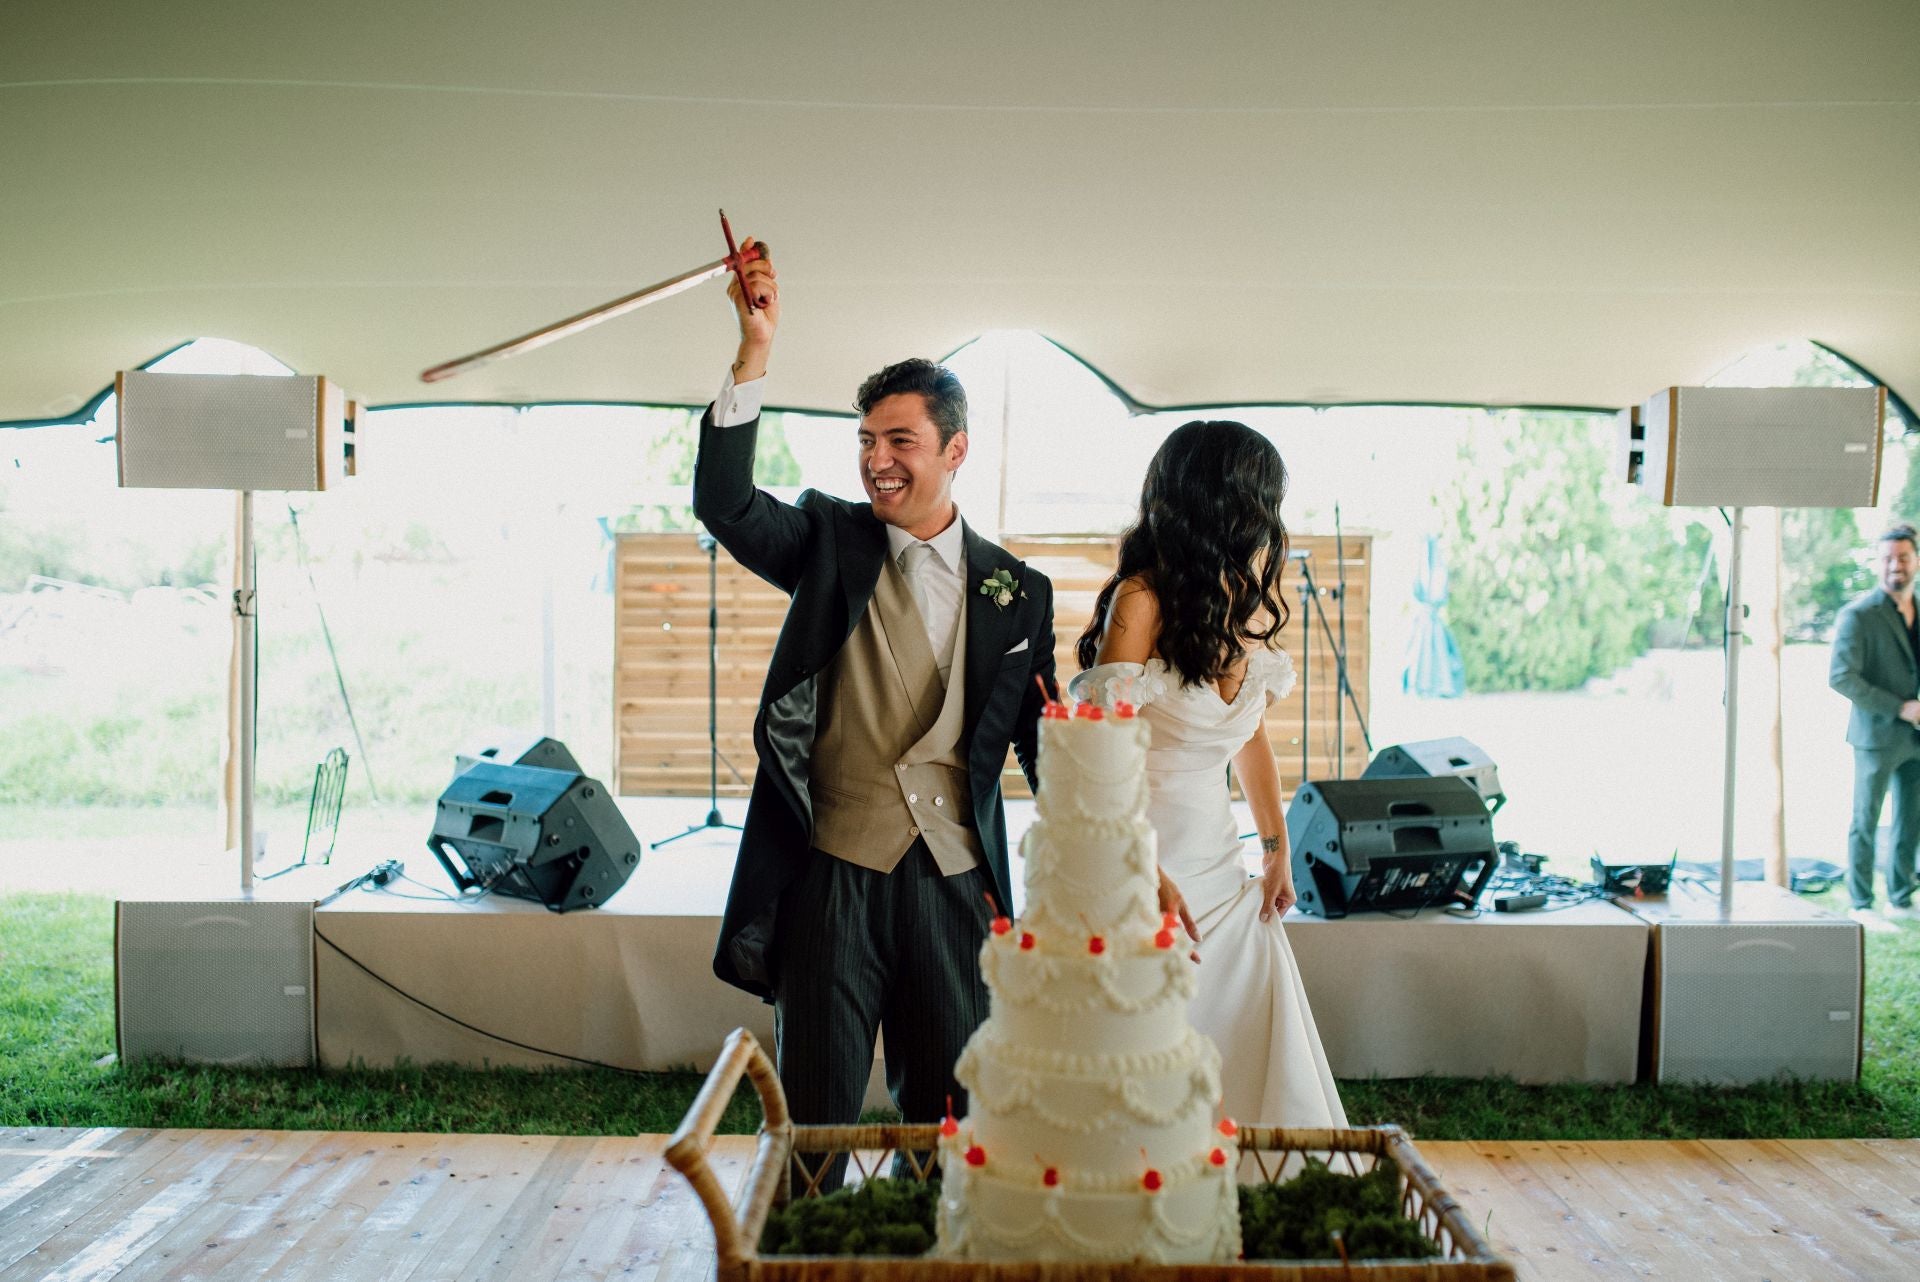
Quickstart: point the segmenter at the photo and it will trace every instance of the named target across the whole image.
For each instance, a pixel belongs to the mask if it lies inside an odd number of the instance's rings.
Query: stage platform
[[[713,1276],[712,1234],[697,1199],[662,1157],[667,1137],[580,1138],[248,1131],[0,1129],[0,1277],[149,1281],[246,1278],[500,1282],[619,1278],[640,1282],[700,1282]],[[1440,1179],[1523,1279],[1872,1280],[1920,1277],[1920,1140],[1480,1143],[1418,1142]],[[736,1186],[752,1155],[751,1137],[717,1138],[710,1157],[724,1182]]]
[[[633,877],[601,908],[558,915],[534,903],[497,896],[458,897],[434,857],[404,830],[361,839],[332,864],[256,885],[252,898],[314,900],[313,1018],[315,1054],[323,1066],[450,1063],[547,1067],[588,1061],[641,1070],[708,1068],[728,1032],[743,1025],[772,1045],[772,1008],[714,979],[710,961],[739,834],[716,828],[647,851]],[[1332,922],[1293,913],[1284,922],[1336,1077],[1509,1076],[1523,1083],[1629,1083],[1644,1074],[1646,1030],[1644,988],[1661,915],[1592,900],[1563,910],[1461,917],[1432,909],[1413,915],[1362,914]],[[128,890],[121,900],[239,899],[233,875],[208,866]],[[707,809],[702,799],[621,799],[636,833],[652,842],[700,821]],[[1858,928],[1769,887],[1741,886],[1742,896],[1770,914],[1824,919],[1857,933]],[[353,875],[388,857],[404,861],[409,879],[334,893]],[[1008,805],[1009,833],[1016,844],[1034,816],[1031,801]],[[884,1103],[878,1059],[868,1101]],[[735,820],[745,805],[727,800],[721,813]],[[1022,870],[1014,857],[1016,910]]]
[[[497,897],[455,902],[435,897],[426,887],[449,885],[431,854],[396,852],[419,883],[349,892],[316,912],[316,1041],[322,1064],[429,1062],[538,1066],[570,1062],[524,1049],[529,1046],[629,1068],[707,1068],[730,1030],[743,1025],[772,1045],[771,1008],[713,978],[709,963],[738,834],[714,830],[648,852],[629,882],[602,908],[556,916],[533,903]],[[1285,923],[1336,1076],[1509,1075],[1522,1082],[1631,1082],[1635,1079],[1641,1032],[1641,991],[1651,927],[1610,902],[1589,902],[1563,911],[1459,918],[1434,909],[1411,916],[1365,914],[1331,922],[1291,913]],[[1033,819],[1030,801],[1008,806],[1013,843]],[[646,831],[678,830],[652,813]],[[1017,909],[1022,875],[1016,854],[1013,871]]]

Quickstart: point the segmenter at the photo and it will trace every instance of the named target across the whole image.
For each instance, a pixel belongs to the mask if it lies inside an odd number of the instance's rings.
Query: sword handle
[[[719,215],[722,230],[728,249],[727,264],[739,283],[743,302],[750,314],[757,310],[754,297],[749,293],[744,276],[744,267],[748,263],[765,257],[764,246],[758,246],[743,255],[737,246],[725,212],[721,208]]]

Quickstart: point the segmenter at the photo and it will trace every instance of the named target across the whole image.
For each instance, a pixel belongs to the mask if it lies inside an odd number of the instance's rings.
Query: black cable
[[[642,1071],[540,1047],[518,1041],[476,1026],[446,1012],[395,985],[350,954],[329,938],[315,926],[314,936],[342,958],[372,979],[402,998],[462,1028],[487,1038],[529,1052],[636,1077],[651,1076]]]
[[[354,736],[372,799],[377,803],[381,800],[371,768],[370,759],[353,710],[342,670],[315,578],[305,548],[298,521],[298,513],[289,499],[288,510],[295,541],[297,559],[308,579],[328,652],[345,712]]]

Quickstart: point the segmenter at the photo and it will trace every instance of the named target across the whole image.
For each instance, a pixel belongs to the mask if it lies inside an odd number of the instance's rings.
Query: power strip
[[[1548,896],[1537,893],[1529,893],[1506,896],[1496,899],[1494,906],[1496,911],[1506,913],[1530,911],[1543,908],[1548,903]]]

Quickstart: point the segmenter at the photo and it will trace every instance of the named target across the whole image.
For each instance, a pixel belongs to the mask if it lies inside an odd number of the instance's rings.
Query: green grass
[[[436,1066],[338,1071],[246,1070],[191,1066],[97,1064],[114,1050],[111,899],[84,895],[14,894],[0,897],[0,1126],[235,1127],[351,1131],[470,1132],[557,1135],[671,1132],[701,1084],[697,1073],[626,1074],[602,1070],[549,1072]],[[721,1129],[748,1132],[759,1124],[758,1106],[745,1091],[731,1105]]]
[[[694,1073],[625,1074],[608,1071],[481,1070],[440,1066],[344,1071],[235,1070],[193,1066],[99,1065],[114,1049],[111,958],[112,900],[98,895],[0,895],[0,1125],[204,1127],[541,1134],[617,1134],[673,1131],[699,1086]],[[1791,1082],[1746,1088],[1586,1085],[1523,1086],[1507,1080],[1425,1078],[1342,1082],[1340,1089],[1356,1124],[1395,1122],[1430,1140],[1914,1137],[1920,1134],[1920,928],[1908,926],[1897,935],[1868,935],[1864,1068],[1859,1085]],[[757,1125],[757,1105],[743,1090],[720,1128],[733,1134]]]

